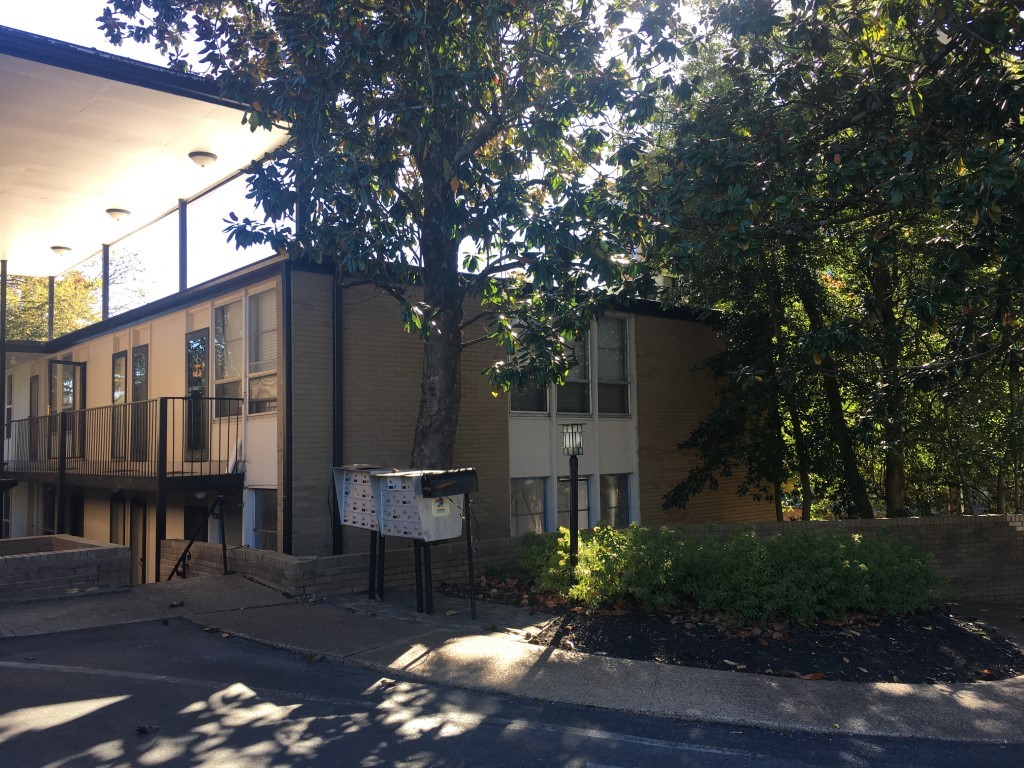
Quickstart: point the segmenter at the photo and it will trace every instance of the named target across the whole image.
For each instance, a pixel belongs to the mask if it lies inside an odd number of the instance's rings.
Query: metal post
[[[374,600],[376,596],[376,582],[378,539],[379,535],[377,530],[371,531],[370,540],[369,566],[368,571],[369,575],[368,592],[368,599]]]
[[[421,548],[424,543],[417,539],[413,541],[414,557],[415,585],[416,595],[417,613],[424,613],[422,566]]]
[[[569,512],[570,534],[570,551],[569,558],[570,572],[569,576],[570,584],[575,584],[575,570],[577,565],[579,532],[578,513],[578,456],[574,454],[569,457],[570,477],[570,508]]]
[[[228,565],[226,539],[225,524],[225,511],[223,501],[223,495],[218,498],[220,525],[220,535],[222,547],[222,551],[223,571],[224,575],[228,575]]]
[[[55,277],[51,275],[48,280],[48,340],[52,340],[54,336],[54,323],[55,283]]]
[[[109,319],[110,301],[110,244],[103,244],[102,249],[102,269],[101,304],[102,312],[101,316],[103,320]]]
[[[68,533],[69,529],[66,510],[67,502],[66,474],[67,460],[67,411],[61,411],[58,415],[58,464],[55,521],[56,534]]]
[[[469,585],[471,613],[471,618],[476,620],[475,581],[472,540],[471,535],[471,529],[470,506],[469,494],[463,494],[463,511],[466,524],[467,561]]]
[[[431,552],[431,546],[430,542],[422,542],[423,551],[424,573],[424,588],[426,604],[426,614],[433,615],[432,575]]]
[[[385,568],[385,552],[386,548],[385,537],[382,532],[378,538],[378,543],[379,549],[377,567],[377,584],[376,593],[378,599],[383,600],[384,594]]]
[[[187,221],[187,200],[179,199],[178,216],[178,251],[179,291],[185,291],[188,286],[187,267],[188,259],[187,236],[188,232]]]
[[[6,440],[8,436],[7,430],[11,428],[6,410],[7,398],[11,396],[6,390],[7,372],[6,350],[7,334],[7,298],[8,276],[8,261],[4,258],[0,263],[0,401],[5,404],[4,435],[0,440],[0,470],[6,466]]]
[[[156,478],[156,508],[155,515],[156,521],[155,542],[155,580],[160,581],[160,553],[161,541],[166,538],[167,490],[167,437],[168,415],[168,398],[160,397],[158,403],[158,432]]]

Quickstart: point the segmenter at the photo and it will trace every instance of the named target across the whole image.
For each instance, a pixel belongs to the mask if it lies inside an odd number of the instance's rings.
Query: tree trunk
[[[427,157],[421,169],[426,192],[420,251],[423,267],[421,272],[425,301],[433,313],[424,346],[420,404],[411,456],[411,467],[419,469],[446,469],[452,467],[461,400],[462,299],[458,268],[458,240],[450,223],[454,218],[454,201],[451,189],[437,165],[438,161]]]
[[[835,364],[825,357],[821,363],[823,377],[822,384],[825,395],[831,436],[838,449],[847,492],[851,498],[853,516],[860,518],[873,518],[874,514],[866,489],[866,485],[858,464],[853,439],[846,419]],[[810,286],[814,279],[805,273],[797,283],[797,291],[812,330],[819,333],[825,330],[824,319],[814,289]]]
[[[800,476],[802,508],[801,519],[806,522],[810,521],[812,506],[812,493],[806,445],[800,415],[795,405],[790,402],[790,416],[792,424],[798,464],[798,471]]]
[[[871,284],[875,307],[881,320],[883,337],[880,358],[885,385],[881,398],[885,408],[884,419],[885,451],[884,461],[886,513],[888,517],[906,517],[905,488],[906,490],[904,415],[904,395],[899,371],[902,349],[901,336],[894,307],[894,279],[891,264],[876,264],[872,275]]]
[[[777,522],[784,522],[784,515],[781,483],[776,480],[774,484],[774,497],[776,516]]]

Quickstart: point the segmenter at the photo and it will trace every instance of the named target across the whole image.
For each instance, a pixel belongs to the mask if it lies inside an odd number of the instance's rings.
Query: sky
[[[128,41],[118,48],[109,43],[98,28],[97,20],[106,4],[103,0],[36,0],[32,2],[21,2],[17,0],[0,0],[0,25],[14,28],[76,44],[155,64],[164,64],[165,60],[150,47]]]

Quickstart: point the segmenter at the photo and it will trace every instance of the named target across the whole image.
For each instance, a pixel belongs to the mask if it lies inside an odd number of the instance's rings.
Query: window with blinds
[[[598,410],[600,414],[627,414],[629,410],[627,328],[626,319],[605,317],[600,320],[597,327],[598,345]]]
[[[589,335],[585,335],[574,343],[572,350],[575,361],[575,365],[568,372],[565,383],[558,388],[557,397],[557,410],[561,413],[590,413],[590,372],[588,348]]]
[[[242,398],[243,348],[243,306],[240,300],[214,308],[214,393],[216,398]],[[226,403],[218,402],[215,409],[215,415],[219,417],[231,415],[236,411]]]
[[[276,290],[272,289],[249,296],[249,323],[248,410],[250,414],[277,412],[277,371],[278,359],[277,313]]]

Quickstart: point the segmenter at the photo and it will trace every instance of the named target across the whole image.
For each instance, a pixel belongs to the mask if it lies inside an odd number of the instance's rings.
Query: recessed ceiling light
[[[189,153],[189,158],[197,165],[201,167],[206,167],[214,163],[218,158],[216,154],[208,151],[194,151]]]
[[[71,252],[71,248],[67,246],[61,245],[51,245],[51,251],[58,256],[62,256],[66,255]]]
[[[109,208],[105,211],[111,218],[118,221],[130,215],[130,211],[126,209],[120,208]]]

